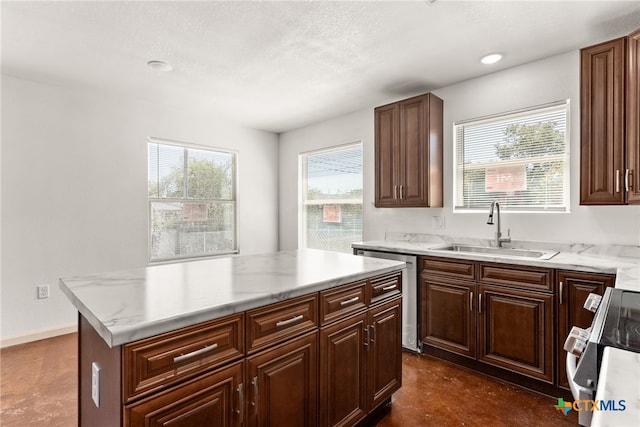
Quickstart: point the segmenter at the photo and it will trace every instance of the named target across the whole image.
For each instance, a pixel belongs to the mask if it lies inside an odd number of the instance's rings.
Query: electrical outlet
[[[40,299],[44,299],[49,298],[49,285],[45,284],[46,285],[38,285],[37,288],[37,298]]]
[[[96,362],[92,362],[92,382],[91,395],[96,407],[100,407],[100,373],[101,369]]]

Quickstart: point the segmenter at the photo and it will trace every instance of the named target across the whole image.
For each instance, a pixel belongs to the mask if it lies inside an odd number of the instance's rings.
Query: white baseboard
[[[0,341],[0,348],[4,348],[17,345],[45,339],[67,334],[77,332],[77,324],[45,330],[44,330],[24,335],[2,339]]]

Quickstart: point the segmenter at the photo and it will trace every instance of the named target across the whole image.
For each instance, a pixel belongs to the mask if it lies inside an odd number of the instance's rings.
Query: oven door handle
[[[566,358],[566,371],[567,377],[572,394],[575,400],[579,400],[584,399],[592,395],[592,391],[576,383],[574,379],[576,373],[577,363],[577,356],[571,353],[567,353]]]

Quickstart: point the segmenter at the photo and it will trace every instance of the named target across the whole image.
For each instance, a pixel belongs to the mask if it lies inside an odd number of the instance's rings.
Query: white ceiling
[[[2,73],[48,83],[78,87],[137,97],[179,108],[193,108],[255,128],[279,133],[363,108],[381,104],[623,35],[640,26],[640,2],[616,1],[505,1],[315,2],[231,2],[143,1],[133,2],[89,1],[1,2]],[[480,57],[495,50],[505,54],[504,60],[488,67],[479,63]],[[164,60],[175,68],[167,74],[147,68],[147,60]]]

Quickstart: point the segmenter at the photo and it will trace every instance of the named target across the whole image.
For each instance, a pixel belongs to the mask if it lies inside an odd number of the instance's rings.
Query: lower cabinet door
[[[367,412],[367,361],[368,351],[367,326],[368,316],[366,310],[331,325],[320,330],[320,425],[324,427],[333,426],[350,426],[355,424],[366,416]]]
[[[368,371],[370,404],[368,408],[372,409],[382,403],[401,387],[402,377],[402,351],[401,334],[402,326],[401,297],[390,302],[370,309],[369,314],[370,341],[369,346],[369,364]]]
[[[317,402],[318,352],[318,332],[314,331],[301,337],[256,354],[247,358],[247,393],[249,397],[249,406],[247,412],[248,426],[294,427],[301,426],[316,426],[318,422]]]
[[[616,276],[610,275],[569,271],[557,271],[556,278],[559,289],[559,296],[557,302],[558,324],[557,333],[557,341],[558,355],[557,359],[558,385],[569,390],[569,385],[566,372],[566,352],[563,348],[564,342],[573,326],[588,328],[592,323],[594,314],[583,307],[588,295],[592,293],[603,295],[606,288],[614,285]]]
[[[134,427],[157,427],[164,426],[168,427],[217,426],[240,426],[244,415],[244,395],[242,381],[244,363],[240,361],[222,369],[201,376],[131,405],[125,406],[124,417],[124,425]]]
[[[476,314],[473,303],[476,284],[472,282],[433,276],[422,276],[420,280],[422,297],[421,308],[421,341],[425,344],[472,358],[476,358]]]
[[[478,305],[479,339],[478,360],[553,384],[553,295],[484,285],[478,285],[479,296]]]

